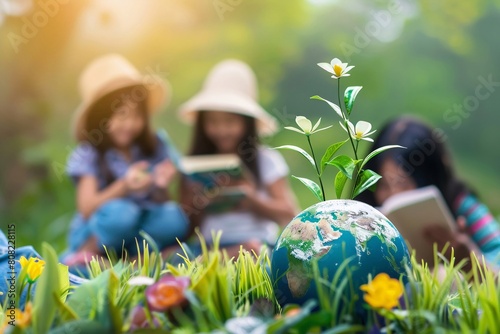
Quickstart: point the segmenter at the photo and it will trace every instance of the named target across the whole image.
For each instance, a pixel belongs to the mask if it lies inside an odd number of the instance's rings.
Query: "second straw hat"
[[[85,135],[85,122],[95,103],[108,94],[123,88],[136,86],[145,88],[136,92],[132,98],[145,98],[148,113],[152,113],[156,111],[168,101],[170,89],[166,82],[161,78],[154,74],[143,75],[126,59],[122,56],[118,54],[107,54],[96,59],[87,65],[80,76],[79,85],[80,93],[82,101],[75,113],[73,123],[73,131],[74,135],[78,141],[86,140]]]
[[[179,117],[187,123],[192,124],[196,119],[198,112],[203,111],[223,111],[241,114],[255,118],[257,121],[257,128],[260,135],[270,135],[276,132],[277,128],[277,121],[261,107],[258,102],[258,89],[255,74],[247,64],[238,60],[228,59],[217,64],[209,73],[200,92],[179,107]]]

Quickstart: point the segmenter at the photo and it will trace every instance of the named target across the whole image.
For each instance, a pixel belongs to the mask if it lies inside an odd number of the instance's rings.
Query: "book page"
[[[410,249],[415,249],[418,261],[422,259],[432,265],[433,263],[433,245],[424,235],[424,231],[427,226],[438,225],[448,229],[455,229],[455,222],[438,189],[432,186],[422,188],[394,195],[389,198],[379,210],[394,224],[407,242]]]
[[[219,171],[232,170],[240,168],[240,158],[235,154],[215,154],[211,155],[203,155],[187,156],[182,158],[180,164],[180,169],[182,173],[189,174],[207,172]]]

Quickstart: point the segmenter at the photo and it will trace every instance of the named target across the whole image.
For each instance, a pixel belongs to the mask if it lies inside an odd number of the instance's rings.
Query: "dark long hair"
[[[256,181],[257,185],[261,185],[261,178],[258,159],[258,150],[259,142],[255,118],[244,115],[240,115],[244,120],[244,131],[237,149],[237,153],[244,165],[249,170]],[[199,155],[218,154],[217,149],[214,143],[208,137],[205,131],[204,122],[206,111],[201,111],[197,113],[197,118],[195,126],[193,139],[190,152],[191,155]]]
[[[114,91],[97,100],[90,108],[85,120],[84,129],[88,135],[87,140],[98,150],[98,162],[99,172],[103,175],[107,185],[113,182],[115,178],[112,174],[104,159],[105,153],[114,146],[107,129],[109,120],[113,117],[114,112],[125,103],[131,101],[137,104],[144,121],[144,127],[134,142],[139,146],[142,153],[147,157],[154,155],[156,148],[156,142],[155,137],[150,128],[148,114],[146,106],[147,94],[147,89],[143,86],[131,86]],[[137,94],[140,90],[141,95]]]
[[[458,195],[465,191],[470,191],[464,183],[457,178],[448,149],[445,145],[442,134],[434,130],[419,120],[409,117],[401,117],[393,120],[384,126],[375,140],[370,151],[386,145],[401,145],[407,149],[391,149],[375,157],[365,167],[379,173],[383,162],[387,159],[391,159],[407,174],[414,180],[418,188],[433,185],[440,190],[451,212],[455,212],[454,203]],[[375,197],[372,192],[367,191],[356,198],[371,205],[380,205],[383,203],[376,203]]]

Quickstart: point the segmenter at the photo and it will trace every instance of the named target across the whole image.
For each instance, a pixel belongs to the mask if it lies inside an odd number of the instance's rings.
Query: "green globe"
[[[406,269],[411,268],[410,257],[405,241],[391,222],[376,209],[361,202],[350,200],[332,200],[318,203],[308,208],[295,217],[282,232],[273,250],[271,262],[271,273],[274,284],[275,294],[280,304],[302,304],[311,299],[318,299],[316,282],[313,278],[313,263],[317,263],[320,275],[330,281],[337,274],[339,286],[334,286],[329,290],[343,289],[343,300],[353,302],[356,312],[363,313],[363,295],[359,287],[367,283],[370,275],[374,277],[380,273],[385,273],[394,278],[402,278],[406,283]],[[346,277],[347,284],[339,284]]]

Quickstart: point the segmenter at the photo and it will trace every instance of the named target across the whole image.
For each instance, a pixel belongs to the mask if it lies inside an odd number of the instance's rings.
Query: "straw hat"
[[[116,54],[109,54],[100,57],[94,60],[85,68],[80,76],[79,83],[79,88],[82,102],[75,112],[73,123],[73,134],[79,142],[87,139],[84,132],[86,119],[95,102],[108,94],[120,89],[128,87],[143,86],[148,95],[145,95],[143,90],[131,93],[132,98],[146,98],[147,111],[151,114],[157,111],[160,107],[166,103],[169,96],[170,89],[166,82],[158,76],[153,74],[143,75],[127,60],[123,56]]]
[[[200,92],[185,103],[179,107],[179,117],[187,123],[191,124],[196,120],[198,111],[223,111],[235,113],[252,117],[257,120],[257,128],[260,135],[270,135],[276,132],[277,128],[276,120],[263,109],[258,103],[258,89],[255,74],[247,64],[237,60],[224,60],[215,66],[208,75]]]

